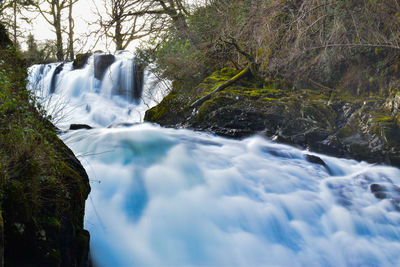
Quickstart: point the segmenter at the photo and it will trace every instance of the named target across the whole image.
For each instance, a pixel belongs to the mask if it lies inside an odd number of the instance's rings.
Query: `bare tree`
[[[107,20],[102,19],[102,26],[109,29],[112,28],[116,31],[108,37],[115,38],[116,42],[120,43],[123,38],[137,36],[132,39],[137,39],[143,37],[143,32],[145,32],[144,36],[164,29],[171,25],[176,29],[176,33],[181,37],[188,40],[194,45],[198,45],[198,41],[195,35],[190,30],[187,21],[187,17],[189,14],[189,4],[184,0],[108,0],[106,5],[108,18]],[[122,32],[119,28],[121,23],[130,21],[136,27],[134,31],[122,33]],[[96,12],[100,15],[101,20],[102,18],[100,12]]]
[[[161,29],[164,24],[162,19],[151,14],[132,15],[132,11],[139,12],[145,7],[143,0],[104,0],[103,4],[106,12],[102,12],[97,9],[96,11],[98,18],[96,24],[100,25],[100,29],[98,33],[102,34],[111,39],[115,44],[117,50],[123,50],[127,48],[132,41],[140,39]]]
[[[77,2],[79,0],[69,0],[68,11],[68,29],[69,27],[68,34],[68,55],[70,60],[73,60],[75,55],[74,54],[74,26],[73,11],[73,4]]]
[[[53,27],[56,35],[57,59],[63,61],[65,56],[63,46],[63,27],[62,23],[63,17],[63,13],[67,8],[69,12],[69,56],[73,55],[73,27],[72,10],[72,6],[79,0],[34,0],[33,5],[44,19]]]
[[[31,0],[11,0],[5,1],[0,1],[0,14],[2,23],[6,25],[6,27],[10,29],[12,35],[11,37],[15,47],[19,47],[18,38],[23,35],[19,29],[19,19],[27,20],[27,17],[22,16],[22,12],[25,8],[31,4]],[[12,19],[10,21],[10,15]]]
[[[185,0],[138,0],[141,4],[141,10],[133,10],[127,15],[136,16],[153,15],[162,16],[166,16],[169,18],[170,22],[176,30],[178,35],[183,38],[189,40],[192,44],[196,46],[198,45],[198,41],[196,37],[190,30],[186,19],[189,14],[188,5]]]

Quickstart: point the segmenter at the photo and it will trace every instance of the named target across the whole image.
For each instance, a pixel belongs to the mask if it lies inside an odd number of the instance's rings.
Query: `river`
[[[67,63],[57,75],[53,74],[59,64],[32,67],[30,78],[38,95],[45,96],[47,109],[59,115],[58,126],[66,130],[71,123],[85,123],[96,128],[88,130],[65,131],[59,135],[80,159],[90,178],[92,190],[86,204],[85,227],[91,233],[91,252],[94,263],[98,266],[330,266],[400,266],[400,169],[331,157],[275,143],[258,135],[242,140],[232,140],[204,133],[181,129],[168,129],[142,122],[145,110],[160,101],[163,95],[151,86],[151,74],[145,73],[143,94],[141,88],[131,88],[135,81],[127,79],[134,68],[131,57],[120,53],[106,69],[100,79],[92,78],[96,68],[93,58],[83,69],[73,70],[71,63]],[[56,83],[51,94],[51,80],[56,76]],[[133,99],[129,89],[141,96]],[[63,111],[54,112],[59,106],[63,103]]]

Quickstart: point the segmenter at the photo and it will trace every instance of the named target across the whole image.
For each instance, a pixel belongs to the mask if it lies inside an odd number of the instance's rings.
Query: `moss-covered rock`
[[[89,58],[92,54],[93,53],[81,53],[83,54],[78,54],[75,56],[75,60],[73,62],[73,68],[76,69],[80,69],[84,67],[86,65]]]
[[[198,107],[190,109],[190,104],[207,94],[237,74],[237,70],[225,68],[214,73],[194,88],[186,86],[180,82],[161,103],[146,113],[145,120],[169,127],[187,127],[193,129],[212,132],[220,135],[237,138],[243,137],[258,133],[282,142],[306,147],[318,152],[372,162],[386,163],[400,166],[400,115],[398,111],[400,106],[400,93],[394,92],[388,97],[384,97],[377,93],[363,96],[357,96],[340,88],[336,90],[322,87],[309,89],[293,89],[288,83],[281,80],[266,80],[262,85],[259,81],[250,77],[241,80],[214,95]]]
[[[17,54],[11,45],[0,46],[0,204],[0,266],[22,266],[88,266],[89,235],[83,228],[83,221],[85,201],[90,191],[89,181],[84,169],[68,147],[57,137],[54,126],[45,118],[45,114],[38,109],[34,98],[26,89],[26,64]]]

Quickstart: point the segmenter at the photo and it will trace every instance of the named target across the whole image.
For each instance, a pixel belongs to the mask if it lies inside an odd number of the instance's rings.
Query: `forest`
[[[341,87],[336,83],[353,83],[348,88],[360,94],[370,90],[380,90],[387,93],[389,89],[380,83],[387,83],[384,78],[395,69],[399,48],[399,5],[397,1],[332,1],[328,0],[304,1],[243,0],[237,1],[213,0],[175,1],[139,0],[134,1],[117,0],[93,1],[94,7],[88,10],[87,32],[75,34],[74,8],[80,0],[35,1],[29,0],[16,0],[1,2],[1,20],[10,33],[10,37],[15,47],[22,51],[28,64],[51,62],[75,59],[76,54],[96,52],[99,43],[103,43],[102,49],[108,52],[135,47],[135,52],[139,60],[152,65],[161,78],[171,80],[186,80],[197,84],[213,72],[224,67],[232,67],[239,70],[248,68],[253,75],[263,80],[272,80],[281,79],[292,82],[291,86],[305,87],[320,84],[327,87]],[[23,30],[35,19],[41,19],[52,30],[53,38],[37,41],[32,33]],[[346,81],[344,76],[352,65],[371,65],[370,62],[378,64],[377,68],[369,68],[365,66],[357,72],[357,81]]]

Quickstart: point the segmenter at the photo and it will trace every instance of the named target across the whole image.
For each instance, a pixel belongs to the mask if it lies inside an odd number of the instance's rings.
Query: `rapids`
[[[127,58],[121,57],[109,67],[101,80],[93,77],[93,58],[84,69],[74,70],[66,63],[57,80],[59,85],[50,93],[51,76],[57,65],[32,67],[31,81],[36,80],[45,85],[40,89],[31,89],[66,102],[72,108],[67,122],[59,123],[66,128],[69,123],[86,123],[97,128],[89,130],[67,131],[59,135],[80,159],[90,177],[92,190],[86,204],[85,227],[91,232],[91,255],[97,266],[342,266],[400,266],[400,169],[319,155],[285,145],[278,144],[257,135],[243,140],[233,140],[183,129],[167,129],[146,123],[108,128],[104,127],[117,122],[141,122],[146,108],[157,102],[145,97],[133,101],[120,94],[116,94],[112,83],[129,63],[115,65]],[[318,156],[326,165],[310,163],[310,154]],[[144,93],[153,89],[145,83]]]
[[[400,189],[400,171],[395,168],[377,166],[319,155],[329,167],[329,171],[321,165],[309,163],[306,159],[308,152],[270,142],[260,137],[254,137],[239,141],[231,140],[186,130],[165,129],[147,124],[127,128],[84,130],[67,133],[61,137],[81,159],[92,181],[92,192],[87,204],[85,225],[91,234],[91,250],[96,263],[100,266],[400,266],[400,215],[399,211]],[[386,187],[387,199],[378,199],[371,191],[372,183]]]

